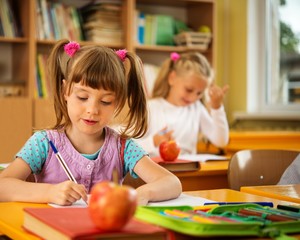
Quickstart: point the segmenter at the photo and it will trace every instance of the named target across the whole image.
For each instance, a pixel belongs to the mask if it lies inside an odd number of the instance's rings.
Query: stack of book
[[[84,21],[84,29],[86,40],[100,43],[101,44],[107,44],[122,45],[123,41],[122,15],[121,13],[122,7],[122,1],[113,1],[111,2],[106,2],[88,5],[82,9],[82,14]]]

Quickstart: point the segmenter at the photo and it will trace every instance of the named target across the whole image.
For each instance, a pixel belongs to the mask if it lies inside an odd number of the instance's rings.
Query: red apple
[[[119,185],[113,182],[104,181],[96,184],[92,188],[88,207],[91,218],[97,228],[108,231],[115,231],[121,229],[131,218],[134,214],[137,206],[137,193],[135,189],[129,186],[125,185]]]
[[[159,150],[161,158],[166,161],[174,161],[178,156],[180,152],[180,148],[177,144],[176,141],[172,140],[171,141],[167,141],[163,142],[159,145]]]

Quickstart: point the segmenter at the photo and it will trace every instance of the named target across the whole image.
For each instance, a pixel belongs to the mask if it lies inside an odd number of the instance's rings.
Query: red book
[[[172,172],[189,171],[198,171],[200,168],[200,162],[198,161],[184,160],[180,159],[176,159],[173,161],[165,161],[159,156],[155,157],[152,157],[152,160],[159,164],[165,168]]]
[[[150,235],[152,239],[168,239],[168,234],[171,234],[166,229],[147,223],[138,220],[132,219],[124,228],[117,232],[106,232],[95,227],[89,215],[87,208],[24,208],[24,220],[23,227],[28,231],[44,239],[61,239],[59,240],[91,239],[147,239]]]

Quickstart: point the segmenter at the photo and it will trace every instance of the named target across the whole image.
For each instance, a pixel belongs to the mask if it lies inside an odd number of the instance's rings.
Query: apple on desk
[[[179,154],[181,149],[180,148],[176,142],[177,141],[171,140],[170,141],[166,141],[162,142],[159,146],[159,151],[161,158],[165,161],[173,161],[177,158]]]
[[[125,185],[120,185],[114,182],[104,181],[96,184],[92,189],[88,207],[90,216],[96,227],[103,230],[108,231],[115,231],[119,230],[125,226],[126,224],[133,216],[137,207],[137,193],[135,189],[129,186]]]

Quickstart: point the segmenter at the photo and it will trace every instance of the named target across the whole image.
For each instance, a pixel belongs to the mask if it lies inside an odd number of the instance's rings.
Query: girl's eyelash
[[[78,97],[79,100],[84,101],[88,99],[84,97]]]
[[[110,102],[102,101],[100,102],[104,105],[110,105],[112,103]]]
[[[101,101],[100,100],[101,104],[106,105],[110,105],[113,103],[110,101]],[[88,97],[83,97],[77,96],[77,97],[80,101],[84,101],[88,100]]]

